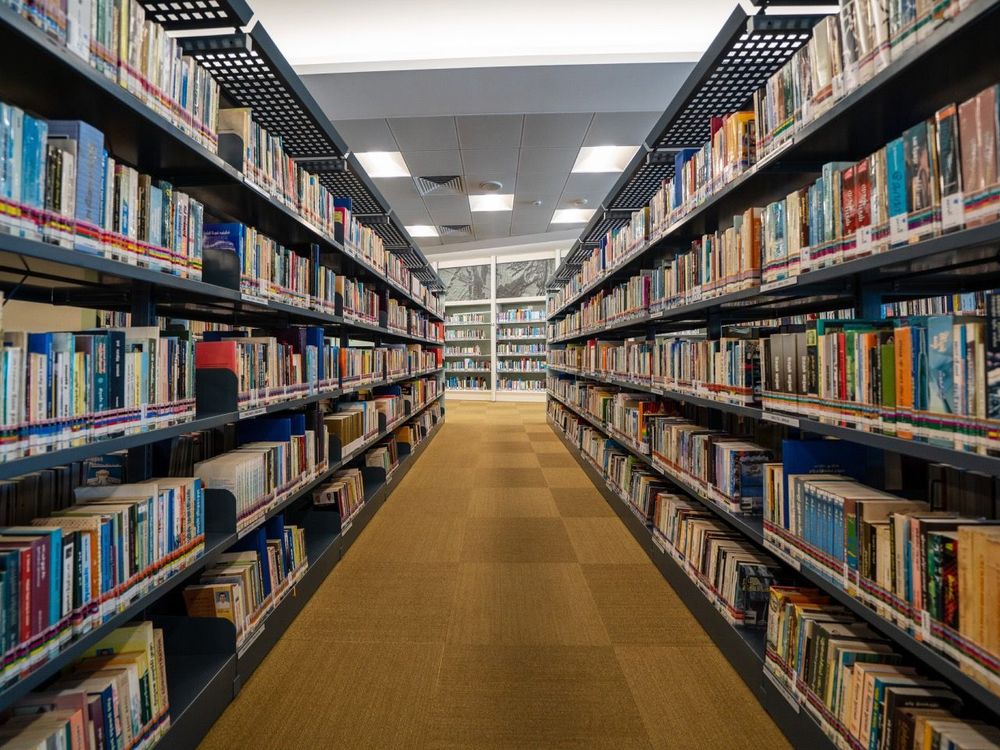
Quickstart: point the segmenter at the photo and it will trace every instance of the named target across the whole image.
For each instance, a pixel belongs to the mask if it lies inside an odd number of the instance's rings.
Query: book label
[[[942,230],[946,230],[963,226],[965,222],[963,193],[958,192],[947,196],[942,196],[941,205],[942,212],[941,217],[941,224]]]
[[[859,227],[856,234],[856,254],[861,255],[865,255],[871,252],[873,245],[873,229],[871,226]]]
[[[766,410],[762,412],[762,418],[766,421],[784,425],[795,428],[799,428],[799,420],[798,418],[772,412]]]
[[[353,518],[341,526],[341,530],[340,533],[343,537],[350,529],[353,523]]]
[[[247,419],[263,415],[267,413],[266,407],[259,407],[252,409],[244,410],[239,413],[238,419],[241,420]]]
[[[890,244],[894,245],[901,244],[906,244],[908,240],[908,219],[906,214],[902,214],[890,217],[890,231],[889,236]]]
[[[248,293],[240,293],[241,301],[246,302],[263,305],[265,306],[269,305],[270,300],[261,296]]]
[[[760,292],[765,292],[788,287],[795,285],[797,281],[797,277],[789,277],[777,281],[769,282],[760,286]]]

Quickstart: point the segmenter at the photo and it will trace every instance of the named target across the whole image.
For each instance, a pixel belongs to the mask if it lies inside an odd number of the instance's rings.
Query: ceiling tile
[[[473,225],[477,239],[482,239],[509,236],[511,224],[511,212],[477,212],[473,214]]]
[[[579,147],[582,143],[593,115],[585,112],[584,114],[544,114],[526,115],[524,124],[522,141],[521,145],[526,148],[537,147]]]
[[[615,145],[624,146],[642,144],[658,118],[659,113],[653,112],[611,112],[595,114],[593,121],[585,137],[583,145],[588,146]]]
[[[420,196],[413,182],[413,180],[407,177],[397,177],[393,178],[373,178],[378,189],[389,202],[394,208],[397,201],[420,201]]]
[[[344,138],[352,152],[384,151],[398,151],[398,145],[385,119],[359,119],[357,120],[341,120],[333,123],[336,130]]]
[[[513,213],[511,228],[511,235],[519,235],[541,233],[547,230],[553,211],[551,206],[538,208],[531,206],[516,206]]]
[[[423,237],[415,240],[420,248],[435,246],[439,246],[443,243],[440,238],[431,238]]]
[[[568,175],[574,164],[579,153],[579,148],[521,148],[518,164],[518,177],[530,174],[553,173],[560,173],[564,176]]]
[[[460,152],[456,149],[441,150],[404,151],[403,156],[411,175],[415,177],[420,176],[435,176],[458,175],[462,174],[462,163]]]
[[[502,182],[505,188],[512,189],[517,166],[518,152],[517,148],[492,148],[488,149],[462,149],[462,159],[465,173],[468,178],[470,192],[475,193],[479,182],[494,180],[498,180]]]
[[[532,193],[541,194],[549,196],[557,196],[561,194],[568,177],[566,172],[558,173],[549,173],[527,174],[519,175],[515,187],[515,195],[523,193],[527,194]]]
[[[430,225],[434,223],[431,218],[426,208],[422,202],[417,205],[413,205],[409,202],[404,206],[397,202],[393,202],[392,206],[396,214],[405,225]]]
[[[606,196],[611,187],[618,178],[618,173],[586,173],[582,174],[570,174],[560,200],[560,207],[576,207],[572,205],[575,200],[583,198],[589,201],[588,208],[598,208]]]
[[[460,116],[456,118],[460,144],[463,149],[497,148],[506,146],[511,147],[516,147],[520,145],[523,119],[522,115],[481,115],[477,116]]]
[[[417,150],[433,150],[458,148],[458,140],[454,117],[416,117],[414,118],[390,118],[388,123],[401,151]]]
[[[471,215],[467,196],[428,196],[423,200],[435,224],[471,224]]]

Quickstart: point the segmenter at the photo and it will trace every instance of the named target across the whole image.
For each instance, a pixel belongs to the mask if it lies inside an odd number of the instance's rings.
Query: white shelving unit
[[[496,400],[529,401],[545,402],[546,369],[545,296],[496,299],[494,364]],[[523,384],[534,388],[521,390],[514,387],[505,388],[500,385],[504,381],[517,385]],[[508,369],[515,363],[533,369]]]
[[[496,383],[494,373],[494,347],[493,300],[446,302],[445,324],[444,373],[449,393],[473,400],[493,400],[493,394]],[[470,388],[471,381],[481,381],[482,387]]]

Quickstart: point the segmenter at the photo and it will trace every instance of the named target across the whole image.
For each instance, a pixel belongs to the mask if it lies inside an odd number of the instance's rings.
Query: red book
[[[715,133],[722,129],[724,122],[723,118],[718,116],[712,116],[710,119],[710,137],[715,135]]]
[[[869,226],[871,219],[869,165],[868,159],[863,159],[854,167],[855,226],[859,228]]]
[[[196,369],[228,369],[237,374],[239,373],[237,348],[237,343],[234,339],[229,341],[197,342],[196,347]]]
[[[846,340],[845,333],[837,333],[838,379],[838,398],[845,401],[847,397],[847,383]]]
[[[842,178],[842,209],[843,215],[842,220],[845,236],[849,236],[853,235],[857,227],[856,215],[855,186],[856,179],[855,174],[855,166],[852,166],[843,171]]]

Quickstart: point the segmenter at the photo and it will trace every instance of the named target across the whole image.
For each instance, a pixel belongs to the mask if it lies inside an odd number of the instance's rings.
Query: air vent
[[[439,236],[444,237],[470,236],[474,233],[471,225],[439,225]]]
[[[458,195],[463,195],[465,192],[461,175],[452,175],[450,176],[422,176],[414,178],[417,189],[421,196],[435,195],[435,196]]]

